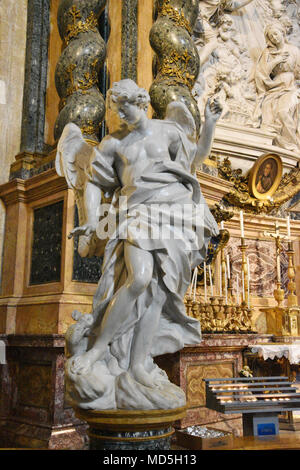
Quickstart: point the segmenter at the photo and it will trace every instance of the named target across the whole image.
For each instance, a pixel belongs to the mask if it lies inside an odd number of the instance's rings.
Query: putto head
[[[107,96],[110,108],[114,109],[125,102],[135,105],[144,110],[147,111],[150,100],[150,97],[148,93],[145,89],[139,87],[133,80],[129,79],[124,79],[114,83],[112,87],[108,92]]]

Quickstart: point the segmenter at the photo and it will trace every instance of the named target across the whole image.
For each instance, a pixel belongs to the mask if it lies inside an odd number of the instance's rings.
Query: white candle
[[[227,275],[229,280],[231,278],[230,267],[230,261],[229,254],[227,254]]]
[[[241,237],[244,238],[244,225],[243,216],[243,212],[241,209],[240,214],[240,223]]]
[[[287,234],[289,238],[291,237],[290,224],[290,216],[288,216],[287,219]]]
[[[193,300],[195,303],[196,295],[197,280],[197,276],[198,268],[196,267],[194,271],[193,278],[193,284],[194,282],[193,290],[194,288],[193,293]]]
[[[206,283],[207,285],[206,276],[206,262],[204,262],[204,291],[205,299],[205,303],[207,303],[207,287]]]
[[[221,230],[224,230],[224,221],[221,221],[220,226]]]
[[[219,280],[220,284],[219,289],[219,295],[222,296],[222,263],[220,263],[219,275],[220,273]]]
[[[277,277],[278,283],[281,283],[281,274],[280,267],[281,265],[280,260],[280,256],[277,256]]]
[[[213,290],[212,275],[211,271],[211,267],[210,265],[208,266],[209,272],[210,283],[211,293],[212,298],[214,294]]]

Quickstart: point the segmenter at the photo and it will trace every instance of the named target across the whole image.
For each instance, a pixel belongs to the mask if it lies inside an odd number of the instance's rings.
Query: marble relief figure
[[[267,130],[275,134],[274,143],[289,150],[298,151],[300,142],[299,129],[300,92],[296,82],[300,77],[300,51],[298,47],[290,44],[286,41],[285,30],[281,24],[273,22],[265,28],[265,34],[267,46],[262,53],[256,64],[254,75],[255,82],[258,94],[255,113],[255,117],[257,121],[257,126]]]
[[[220,17],[226,12],[234,12],[244,7],[254,0],[242,0],[238,1],[232,0],[199,0],[199,14],[198,23],[196,29],[197,33],[200,34],[200,41],[202,40],[202,47],[199,52],[200,56],[200,60],[202,64],[206,61],[211,53],[217,46],[217,36],[216,23],[219,23]]]
[[[218,233],[218,227],[206,204],[194,173],[195,166],[205,159],[210,151],[216,123],[222,111],[218,102],[208,101],[205,111],[205,122],[199,139],[196,139],[195,121],[184,103],[173,102],[168,105],[165,120],[148,119],[146,113],[149,102],[149,94],[128,79],[113,84],[108,93],[109,106],[120,116],[121,124],[117,131],[105,137],[97,147],[92,147],[83,138],[80,129],[71,122],[65,128],[59,142],[56,163],[57,173],[65,176],[69,186],[79,193],[81,225],[73,230],[70,235],[83,237],[82,251],[94,253],[97,242],[107,235],[101,276],[93,301],[92,314],[72,313],[76,323],[70,326],[66,334],[67,353],[66,374],[68,399],[75,406],[87,409],[169,409],[185,405],[185,394],[181,389],[170,382],[165,373],[152,361],[155,356],[180,350],[185,344],[199,343],[201,336],[199,321],[186,315],[183,299],[191,279],[191,270],[204,260],[209,239]],[[106,209],[102,211],[107,200]]]
[[[195,40],[203,66],[196,87],[200,111],[207,97],[217,97],[222,104],[223,112],[221,119],[238,128],[248,127],[264,129],[267,135],[273,138],[273,144],[287,150],[299,153],[299,101],[297,87],[299,90],[298,54],[300,43],[300,25],[299,2],[295,0],[253,0],[244,8],[237,8],[229,15],[225,13],[233,7],[230,3],[213,1],[213,2],[199,0],[200,15],[199,24],[206,25],[206,33],[198,26],[195,33]],[[282,36],[282,45],[275,45],[267,31],[277,24]],[[275,59],[279,61],[269,73],[271,58]],[[283,48],[288,58],[279,58]],[[231,25],[228,18],[231,17]]]

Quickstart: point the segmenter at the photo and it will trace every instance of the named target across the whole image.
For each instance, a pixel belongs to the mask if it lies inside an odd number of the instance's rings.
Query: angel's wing
[[[185,133],[189,138],[195,138],[196,134],[196,127],[194,119],[191,113],[185,104],[181,102],[177,101],[172,101],[174,102],[169,103],[166,110],[165,120],[172,121],[181,126]]]
[[[79,127],[73,123],[69,123],[65,127],[58,144],[55,164],[58,175],[65,177],[69,188],[73,189],[75,193],[75,197],[78,209],[79,219],[79,224],[83,225],[87,222],[87,217],[84,197],[84,193],[87,181],[91,178],[91,163],[95,155],[94,148],[87,143],[83,139],[81,131]]]
[[[65,177],[69,188],[73,189],[78,210],[79,224],[81,226],[87,223],[87,214],[85,196],[86,183],[90,180],[92,172],[91,168],[91,164],[96,155],[93,147],[86,143],[82,136],[80,128],[73,123],[69,123],[65,127],[58,144],[55,164],[58,175]],[[78,252],[83,257],[88,257],[96,255],[101,256],[105,246],[103,241],[99,240],[95,233],[89,236],[81,235],[78,242]]]
[[[69,123],[65,127],[60,139],[58,143],[56,159],[56,171],[61,176],[65,176],[69,187],[73,189],[82,189],[84,186],[91,173],[91,162],[94,155],[94,149],[83,139],[81,131],[79,127],[73,123]]]

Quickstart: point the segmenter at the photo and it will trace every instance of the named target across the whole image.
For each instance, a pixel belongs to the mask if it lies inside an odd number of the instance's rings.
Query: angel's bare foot
[[[138,365],[134,365],[131,369],[131,373],[134,379],[139,383],[146,386],[151,388],[155,388],[158,384],[152,376],[147,372],[142,364],[136,364]]]
[[[84,374],[88,372],[93,364],[99,359],[99,351],[95,350],[96,349],[92,349],[81,355],[75,358],[71,361],[71,365],[70,369],[72,373],[77,374]]]

